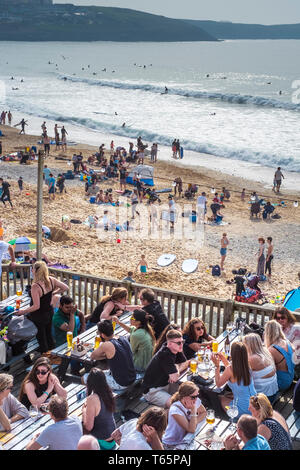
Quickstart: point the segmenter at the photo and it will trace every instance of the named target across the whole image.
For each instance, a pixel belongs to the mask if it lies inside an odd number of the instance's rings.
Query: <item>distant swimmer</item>
[[[106,72],[106,68],[105,68],[101,70],[104,72]]]
[[[115,73],[115,70],[113,70],[112,73]]]
[[[165,85],[165,93],[167,94],[169,90],[168,89]]]
[[[118,115],[117,111],[116,113],[115,111],[115,115]]]
[[[211,76],[208,74],[205,76],[208,78]]]
[[[16,88],[12,87],[12,89],[13,91],[18,90],[20,89],[18,88]]]
[[[273,82],[267,82],[268,86],[269,85]]]
[[[97,75],[97,73],[95,72],[93,72],[93,75]]]
[[[126,124],[125,121],[122,125],[123,129],[126,125]]]
[[[67,79],[67,77],[63,77],[63,80],[66,81]]]
[[[82,70],[84,70],[84,67],[82,67]]]
[[[88,65],[88,68],[90,68],[90,65]]]
[[[210,113],[211,116],[215,116],[216,115],[215,111],[214,113]]]
[[[282,95],[282,91],[280,89],[279,94],[280,95]]]
[[[11,77],[11,80],[14,80],[14,77]]]

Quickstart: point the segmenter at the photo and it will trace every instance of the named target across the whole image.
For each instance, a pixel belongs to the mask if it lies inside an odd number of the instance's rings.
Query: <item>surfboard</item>
[[[163,254],[158,258],[157,263],[160,266],[164,267],[168,266],[174,262],[176,258],[176,255],[170,254]]]
[[[194,259],[188,259],[184,260],[181,267],[182,271],[188,274],[192,273],[196,271],[198,266],[198,260]]]
[[[184,151],[183,147],[180,147],[180,158],[182,159],[184,155]]]

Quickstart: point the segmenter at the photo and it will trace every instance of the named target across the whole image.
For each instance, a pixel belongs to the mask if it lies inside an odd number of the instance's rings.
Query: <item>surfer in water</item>
[[[122,127],[123,129],[126,125],[125,121],[122,125]]]

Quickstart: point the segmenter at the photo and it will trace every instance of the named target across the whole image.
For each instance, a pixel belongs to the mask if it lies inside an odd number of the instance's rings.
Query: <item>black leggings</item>
[[[269,274],[270,276],[271,274],[271,263],[273,259],[273,255],[272,254],[266,262],[265,267],[265,273],[266,275],[268,270]]]
[[[33,321],[33,322],[36,326],[38,331],[36,337],[39,344],[39,352],[44,353],[51,350],[55,348],[55,343],[52,334],[52,316],[50,319],[44,322],[39,322]]]

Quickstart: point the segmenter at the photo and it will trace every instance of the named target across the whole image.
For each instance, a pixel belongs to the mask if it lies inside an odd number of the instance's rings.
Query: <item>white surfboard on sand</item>
[[[160,266],[164,267],[168,266],[174,262],[176,258],[176,255],[170,254],[163,254],[158,258],[157,263]]]
[[[192,273],[196,271],[198,266],[198,260],[194,259],[188,259],[184,260],[181,267],[182,271],[188,274]]]

